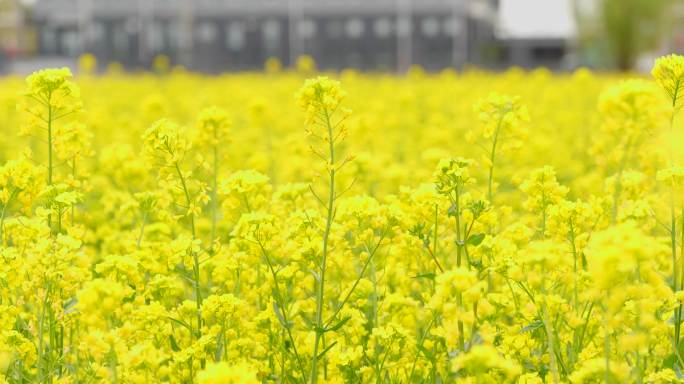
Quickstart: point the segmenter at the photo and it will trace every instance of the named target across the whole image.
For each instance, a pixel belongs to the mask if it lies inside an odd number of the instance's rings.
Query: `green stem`
[[[191,198],[187,186],[185,178],[182,173],[179,166],[178,162],[174,162],[174,166],[177,173],[181,182],[182,187],[186,201],[189,208],[191,204]],[[194,220],[194,214],[189,215],[190,219],[190,223],[193,241],[196,237],[195,227]]]
[[[4,224],[6,213],[7,205],[9,204],[9,200],[5,205],[4,204],[2,210],[0,213],[0,245],[4,246],[5,245],[4,234]]]
[[[433,254],[435,258],[436,262],[437,260],[437,248],[438,228],[438,218],[439,208],[438,204],[435,204],[435,221],[433,237]],[[441,271],[442,270],[441,266],[439,266]]]
[[[578,310],[578,255],[575,242],[575,235],[574,226],[571,218],[569,222],[570,228],[570,240],[573,257],[573,277],[574,283],[573,292],[573,296],[574,308],[576,314]]]
[[[48,138],[48,186],[51,186],[53,183],[53,158],[52,119],[52,115],[51,94],[47,98],[48,116],[47,120]],[[48,226],[52,232],[51,223],[52,225],[52,216],[50,212],[47,218],[48,222]]]
[[[680,340],[681,333],[682,311],[683,307],[680,302],[675,312],[675,347],[678,348]],[[680,279],[679,283],[678,290],[684,290],[684,262],[680,261],[679,265],[680,273]],[[684,239],[684,207],[682,207],[681,224],[681,231],[680,233],[681,239]],[[684,241],[680,241],[680,259],[684,252]],[[674,222],[673,224],[673,234],[675,231]],[[675,265],[673,265],[673,269],[677,269]]]
[[[435,218],[433,236],[433,248],[431,252],[428,244],[427,248],[428,252],[432,258],[439,272],[445,272],[439,261],[437,255],[437,249],[438,227],[438,204],[435,204]]]
[[[453,202],[455,210],[456,228],[456,233],[457,255],[457,266],[460,267],[462,263],[462,246],[463,240],[461,236],[460,203],[460,192],[457,186],[455,192],[455,196]]]
[[[201,313],[202,301],[202,296],[200,282],[200,273],[199,256],[191,247],[190,251],[193,258],[193,271],[194,285],[196,300],[196,306],[197,328],[196,337],[198,341],[202,336],[202,320]],[[176,161],[174,165],[180,180],[184,193],[188,207],[190,207],[191,203],[190,195],[185,178],[180,169],[178,162]],[[189,216],[193,243],[196,238],[196,234],[194,218],[194,214],[191,212]],[[201,365],[203,369],[205,365],[205,360],[202,358]]]
[[[606,333],[603,342],[603,353],[605,356],[605,361],[606,359],[605,365],[606,373],[605,371],[604,379],[606,384],[610,384],[611,380],[610,379],[610,337],[608,334],[608,330],[606,327],[605,331]]]
[[[460,192],[457,186],[455,192],[454,204],[456,221],[456,232],[457,254],[457,266],[461,268],[462,262],[462,250],[464,242],[461,235],[460,204]],[[459,334],[458,341],[460,350],[465,352],[465,344],[464,327],[463,323],[460,319],[457,324]],[[462,293],[458,291],[456,298],[457,304],[459,308],[463,309],[463,304]]]
[[[604,376],[605,384],[611,384],[610,361],[610,337],[609,333],[608,328],[607,314],[604,313],[604,333],[605,331],[604,340],[604,346],[605,368],[605,372]],[[605,313],[605,307],[604,310]]]
[[[670,135],[672,135],[674,131],[674,121],[676,116],[677,110],[677,100],[679,96],[678,94],[680,86],[680,81],[679,79],[676,81],[674,93],[672,96],[671,108],[671,112],[669,122],[669,127]],[[674,166],[674,138],[670,136],[669,156],[670,154],[670,166]]]
[[[274,298],[279,308],[282,315],[284,324],[283,325],[288,336],[290,343],[291,343],[298,367],[302,375],[303,381],[306,381],[306,374],[293,336],[291,331],[290,322],[287,310],[285,306],[284,299],[279,286],[277,275],[267,251],[261,242],[259,240],[258,244],[271,274],[274,284]]]
[[[412,384],[414,375],[417,362],[422,350],[424,342],[428,335],[428,333],[432,327],[434,323],[435,318],[433,316],[425,329],[421,335],[418,343],[418,347],[414,357],[410,373],[408,382]]]
[[[552,377],[553,383],[556,384],[559,382],[559,376],[557,362],[555,352],[556,354],[555,347],[553,337],[553,331],[552,326],[549,320],[548,311],[546,304],[546,299],[542,300],[543,321],[544,325],[547,336],[547,345],[549,356],[549,361]]]
[[[76,159],[75,155],[72,161],[72,178],[75,182],[76,178]],[[72,226],[74,225],[75,211],[75,205],[72,205],[70,209],[70,221]]]
[[[678,280],[684,281],[684,262],[682,262],[682,276],[678,276],[676,241],[676,226],[675,205],[674,188],[671,188],[670,193],[670,233],[671,257],[673,273],[672,280],[672,289],[675,293],[679,288]],[[675,320],[673,345],[676,353],[678,352],[681,328],[681,304],[674,312],[674,318]],[[674,126],[674,121],[676,110],[676,106],[677,94],[675,93],[672,100],[672,109],[669,123],[670,133],[672,134]],[[670,143],[670,166],[673,166],[674,160],[672,143],[673,141],[671,138]],[[684,241],[684,221],[683,223],[682,241]],[[681,218],[684,220],[684,216]]]
[[[217,127],[214,125],[214,138],[215,142],[213,146],[213,163],[212,194],[211,198],[212,204],[212,217],[211,236],[211,240],[212,248],[215,238],[216,240],[217,213],[218,209],[217,192],[218,165],[218,157],[219,157],[217,141],[218,139],[217,131]]]
[[[545,182],[545,176],[542,172],[541,178],[542,194],[541,209],[542,217],[540,233],[541,239],[545,238],[546,225],[547,217],[547,213],[548,201],[544,186]]]
[[[147,215],[146,211],[143,215],[142,221],[136,245],[138,250],[141,248],[141,245],[144,234],[145,227],[146,227],[147,219]]]
[[[624,153],[620,161],[618,171],[616,177],[615,184],[615,188],[613,198],[613,203],[611,221],[614,225],[616,223],[619,207],[619,202],[622,190],[621,178],[627,164],[627,163],[632,145],[632,140],[630,137],[625,145]]]
[[[347,293],[344,298],[337,307],[331,316],[324,323],[325,327],[329,326],[346,304],[357,287],[361,280],[364,276],[367,269],[369,265],[373,266],[372,261],[374,257],[381,245],[386,235],[387,231],[385,231],[378,242],[375,246],[371,252],[366,245],[366,250],[370,253],[360,272],[357,278],[351,288]],[[375,271],[372,271],[371,275],[375,275]],[[375,291],[378,287],[374,287]],[[375,308],[374,314],[377,310]]]
[[[502,114],[498,121],[493,138],[491,151],[490,154],[490,159],[488,181],[488,199],[491,205],[493,197],[493,183],[494,165],[495,157],[499,134],[503,119],[506,114]]]
[[[5,204],[3,205],[2,210],[0,213],[0,245],[5,245],[4,236],[4,223],[6,218],[7,210],[8,207],[18,191],[15,189],[10,195],[10,196]]]
[[[323,334],[323,309],[326,267],[328,252],[328,245],[333,216],[335,193],[335,174],[334,163],[335,159],[333,130],[328,111],[325,109],[325,120],[327,127],[330,159],[329,162],[329,193],[327,205],[326,225],[323,237],[323,245],[322,258],[320,266],[320,273],[317,293],[316,298],[316,324],[314,345],[312,357],[311,378],[311,384],[317,384],[318,368],[318,350],[320,341]]]

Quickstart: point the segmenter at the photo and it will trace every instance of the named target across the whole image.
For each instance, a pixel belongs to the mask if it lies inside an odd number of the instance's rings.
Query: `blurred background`
[[[314,65],[323,70],[354,68],[362,70],[404,72],[417,65],[429,71],[473,66],[497,70],[515,66],[526,68],[546,67],[556,70],[570,70],[582,66],[606,70],[642,70],[650,67],[654,57],[664,52],[684,52],[684,5],[682,0],[0,0],[0,73],[26,73],[45,66],[76,66],[82,54],[100,71],[114,67],[134,71],[167,66],[182,66],[191,70],[211,73],[282,68]]]

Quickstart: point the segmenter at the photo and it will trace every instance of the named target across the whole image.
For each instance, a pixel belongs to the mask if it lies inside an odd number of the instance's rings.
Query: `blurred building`
[[[26,23],[24,10],[19,0],[0,0],[0,69],[4,70],[8,62],[18,55],[34,53],[35,48],[35,36],[33,28]]]
[[[551,39],[520,38],[514,34],[500,33],[499,0],[39,0],[33,5],[32,18],[37,30],[37,48],[41,55],[74,57],[85,52],[95,53],[101,63],[116,61],[129,68],[148,67],[156,55],[166,54],[174,64],[180,64],[196,70],[211,72],[262,68],[267,58],[277,58],[285,66],[289,66],[302,54],[311,55],[322,69],[360,68],[366,70],[405,70],[415,64],[431,70],[468,65],[496,67],[511,63],[527,67],[544,65],[560,67],[567,52],[568,38],[561,36]],[[520,54],[520,43],[527,49],[531,55]],[[542,3],[553,0],[531,0]]]
[[[500,64],[507,66],[519,66],[523,67],[540,66],[555,68],[563,67],[570,68],[577,65],[576,60],[573,56],[578,33],[572,0],[500,0],[499,5],[497,22],[495,28],[495,35],[500,47]]]

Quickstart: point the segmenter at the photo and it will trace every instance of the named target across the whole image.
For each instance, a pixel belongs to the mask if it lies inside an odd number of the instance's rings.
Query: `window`
[[[201,22],[197,28],[197,34],[198,40],[202,43],[209,43],[213,42],[216,38],[217,33],[216,29],[217,29],[215,24],[211,22]]]
[[[535,60],[542,61],[550,61],[559,60],[563,58],[564,52],[564,48],[561,46],[553,46],[549,47],[533,47],[531,51],[532,56]]]
[[[280,44],[281,28],[281,23],[277,20],[271,19],[265,21],[262,27],[263,36],[265,49],[267,53],[272,53],[278,50]]]
[[[281,26],[278,20],[271,19],[267,20],[263,23],[263,34],[266,39],[279,39],[281,31]]]
[[[357,18],[353,18],[348,20],[345,26],[345,31],[347,36],[353,39],[357,39],[363,36],[365,30],[365,26],[362,19]]]
[[[401,36],[406,36],[411,34],[412,30],[412,24],[410,19],[400,18],[397,22],[397,34]]]
[[[306,19],[300,21],[297,26],[297,32],[301,38],[306,38],[304,39],[312,38],[316,35],[317,31],[317,25],[315,21],[311,19]]]
[[[373,27],[376,36],[381,38],[385,38],[390,36],[392,32],[392,22],[387,18],[380,18],[375,21]]]
[[[125,26],[126,33],[133,34],[137,32],[139,28],[139,24],[137,19],[133,17],[130,17],[126,19]]]
[[[68,56],[73,56],[78,54],[79,43],[78,38],[78,33],[74,30],[68,30],[62,32],[59,36],[60,44],[62,48],[62,53]]]
[[[113,35],[113,44],[114,52],[118,55],[123,55],[127,53],[128,49],[128,35],[122,25],[118,25],[114,28]]]
[[[167,41],[168,46],[167,48],[172,50],[177,49],[183,44],[192,44],[187,40],[190,38],[187,33],[187,25],[176,22],[170,22],[172,23],[167,23],[164,29],[166,32],[161,34],[169,39]]]
[[[147,44],[150,48],[152,52],[158,52],[162,51],[164,47],[164,43],[163,32],[161,24],[157,22],[153,22],[150,26],[147,35]]]
[[[90,37],[91,39],[89,43],[95,46],[102,46],[105,44],[106,36],[106,29],[103,24],[98,22],[94,22],[90,27],[89,32],[90,30]]]
[[[452,17],[444,20],[443,25],[444,33],[450,36],[456,36],[461,34],[463,25],[462,24],[462,20]]]
[[[78,54],[80,42],[78,33],[74,30],[67,30],[62,33],[61,38],[61,43],[63,50],[65,54],[70,56]]]
[[[41,33],[42,37],[43,50],[47,53],[54,53],[56,46],[57,41],[56,40],[54,28],[48,27],[43,28]]]
[[[231,22],[226,30],[226,44],[229,50],[234,51],[239,51],[244,48],[246,38],[245,33],[245,27],[244,23],[235,21],[237,22]]]
[[[439,21],[433,17],[429,17],[422,20],[421,27],[421,31],[424,36],[431,37],[435,37],[439,34],[440,26]]]

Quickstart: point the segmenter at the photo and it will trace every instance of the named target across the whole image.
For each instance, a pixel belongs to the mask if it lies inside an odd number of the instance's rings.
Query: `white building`
[[[578,31],[577,24],[571,0],[500,0],[495,33],[496,38],[500,41],[504,54],[503,64],[527,67],[535,66],[568,67],[572,66],[570,54],[573,50],[573,44],[577,37]]]

